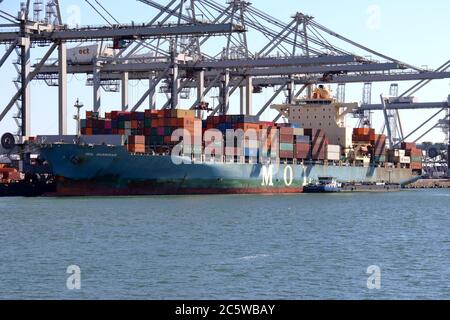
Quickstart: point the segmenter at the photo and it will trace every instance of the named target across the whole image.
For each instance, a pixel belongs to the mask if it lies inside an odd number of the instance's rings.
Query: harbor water
[[[96,198],[0,198],[0,299],[416,299],[450,299],[450,190],[399,191],[398,193],[267,196],[196,196]],[[79,289],[68,286],[68,266],[78,266]],[[377,270],[378,289],[370,286],[372,273],[367,270]]]

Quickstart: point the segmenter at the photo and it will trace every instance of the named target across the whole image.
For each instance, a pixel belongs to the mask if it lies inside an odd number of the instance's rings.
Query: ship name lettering
[[[286,186],[291,186],[293,182],[293,170],[291,166],[286,166],[284,172],[284,181]]]
[[[274,186],[273,181],[273,165],[267,165],[269,166],[263,165],[262,168],[262,186]]]

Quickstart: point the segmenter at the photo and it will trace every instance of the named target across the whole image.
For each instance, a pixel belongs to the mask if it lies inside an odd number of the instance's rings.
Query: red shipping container
[[[311,150],[311,146],[308,144],[298,143],[295,145],[295,149],[298,151],[307,151]]]
[[[283,135],[289,135],[293,136],[294,133],[294,129],[293,128],[285,127],[281,127],[280,130],[280,136]]]
[[[18,172],[10,172],[7,179],[13,181],[20,181],[21,179],[21,174]]]
[[[415,143],[411,143],[403,142],[401,145],[401,149],[406,150],[410,150],[415,149],[417,148]]]
[[[173,137],[170,136],[164,136],[164,144],[171,144],[172,142],[171,138]]]
[[[295,157],[296,159],[307,160],[311,158],[311,156],[309,152],[304,151],[300,151],[295,153]]]
[[[117,120],[118,118],[119,111],[112,111],[111,114],[111,119],[113,120]]]
[[[163,110],[162,109],[164,118],[170,118],[172,115],[172,110],[170,109],[166,109],[168,110]]]
[[[278,156],[282,159],[293,159],[294,157],[294,152],[292,151],[279,151],[280,156]]]
[[[293,144],[294,142],[294,136],[292,135],[280,135],[280,143],[288,143]]]

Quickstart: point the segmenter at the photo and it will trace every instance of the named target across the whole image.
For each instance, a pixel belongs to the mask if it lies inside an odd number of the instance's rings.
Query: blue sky
[[[288,21],[295,12],[301,12],[314,16],[319,23],[373,49],[414,65],[436,68],[450,58],[450,45],[447,39],[447,34],[450,29],[450,21],[447,16],[450,11],[450,3],[439,0],[420,1],[416,0],[409,1],[403,0],[390,1],[384,0],[373,1],[357,0],[332,1],[328,0],[318,1],[279,0],[275,1],[253,0],[252,4],[284,21]],[[43,83],[33,82],[32,87],[32,134],[53,134],[57,132],[57,89],[47,87]],[[101,0],[102,4],[107,7],[120,22],[148,22],[156,11],[137,1]],[[76,19],[83,25],[92,24],[103,24],[103,20],[82,0],[60,0],[65,21]],[[75,111],[71,106],[78,97],[83,101],[88,110],[92,106],[92,91],[84,86],[85,76],[69,76],[69,90],[68,94],[69,112],[69,130],[75,132],[75,122],[71,119]],[[450,93],[449,86],[450,80],[434,81],[417,95],[421,101],[444,101]],[[16,75],[10,60],[1,69],[0,105],[4,106],[15,92],[11,81]],[[406,131],[412,130],[433,111],[402,112],[403,123]],[[102,111],[120,109],[120,93],[102,93]],[[347,86],[346,101],[361,101],[363,84],[352,84]],[[130,85],[130,101],[135,101],[145,92],[146,83],[141,82]],[[0,5],[0,9],[13,13],[17,13],[20,0],[4,0]],[[372,95],[375,103],[380,94],[388,94],[390,83],[374,84]],[[11,112],[7,119],[0,124],[0,132],[14,130]],[[264,99],[270,97],[273,91],[269,90],[254,98],[255,108],[264,103]],[[251,44],[255,51],[264,45],[259,37],[252,37]],[[443,134],[437,131],[424,140],[443,140]],[[238,110],[238,97],[232,97],[232,112]],[[414,83],[400,82],[400,92],[407,89]],[[375,125],[377,131],[382,127],[381,116],[377,115]],[[35,49],[32,58],[36,59],[42,56],[42,49]],[[159,94],[157,102],[160,107],[165,102],[163,96]],[[267,119],[273,118],[273,113],[267,113]],[[191,104],[185,101],[186,106]]]

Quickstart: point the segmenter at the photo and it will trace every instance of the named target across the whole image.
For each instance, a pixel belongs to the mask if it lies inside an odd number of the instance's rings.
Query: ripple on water
[[[128,298],[171,299],[379,299],[450,298],[450,255],[448,193],[444,190],[419,190],[386,194],[291,196],[214,196],[180,197],[29,199],[1,199],[0,204],[0,237],[2,248],[0,252],[0,298],[87,299]],[[65,289],[67,277],[66,268],[73,264],[80,266],[82,274],[82,291],[72,292]],[[367,290],[367,268],[372,265],[380,266],[382,274],[382,289],[376,292]]]

